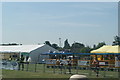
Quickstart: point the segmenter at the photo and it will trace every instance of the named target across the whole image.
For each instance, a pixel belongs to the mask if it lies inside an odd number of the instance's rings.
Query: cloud
[[[59,23],[59,25],[69,27],[100,27],[100,25],[94,24],[81,23],[70,23],[72,22],[67,23],[63,22],[64,23]]]
[[[118,6],[118,2],[112,2],[114,3],[108,2],[80,2],[78,3],[69,5],[65,5],[68,7],[73,8],[71,7],[75,8],[84,9],[91,10],[95,10],[99,11],[107,9],[109,9],[113,8],[118,7],[117,4]]]
[[[72,14],[63,14],[65,15],[61,14],[43,14],[35,13],[31,16],[36,16],[40,18],[41,19],[61,19],[73,17],[78,15]]]
[[[73,28],[76,27],[89,28],[96,28],[101,27],[101,25],[95,24],[84,23],[80,23],[68,22],[59,22],[55,21],[53,22],[47,22],[47,24],[45,23],[39,24],[39,26],[44,26],[51,27],[55,28],[53,27],[57,28],[55,27],[59,27],[64,28],[62,27],[66,28],[64,27],[69,27]]]
[[[0,0],[3,2],[118,2],[120,0]]]

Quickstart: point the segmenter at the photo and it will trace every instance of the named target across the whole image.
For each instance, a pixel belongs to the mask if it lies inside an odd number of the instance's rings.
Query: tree
[[[100,42],[99,44],[98,42],[97,49],[107,44],[104,43],[106,42]]]
[[[49,45],[50,47],[51,45],[49,41],[45,41],[45,44]]]
[[[73,43],[72,46],[72,48],[83,48],[84,46],[84,44],[76,42],[77,43]]]
[[[64,43],[64,49],[70,49],[70,44],[68,43],[68,39],[66,39]]]
[[[21,45],[23,44],[13,43],[7,43],[5,44],[0,44],[0,45],[4,46],[8,46],[17,45]]]
[[[97,48],[96,47],[95,43],[93,46],[93,49]]]
[[[68,40],[67,38],[64,42],[64,47],[63,48],[64,52],[70,52],[70,43],[69,45]]]
[[[87,47],[84,47],[81,49],[80,50],[81,53],[90,53],[91,49],[88,45]]]
[[[84,44],[83,44],[76,42],[77,43],[73,43],[71,47],[71,52],[74,53],[80,53],[81,49],[85,47]]]
[[[97,49],[105,45],[107,44],[105,42],[101,42],[96,45],[93,45],[92,51],[93,50]]]
[[[55,43],[51,45],[53,48],[58,49],[59,48],[57,44],[55,44]]]
[[[114,39],[112,46],[113,45],[120,45],[120,37],[119,36],[115,36]]]

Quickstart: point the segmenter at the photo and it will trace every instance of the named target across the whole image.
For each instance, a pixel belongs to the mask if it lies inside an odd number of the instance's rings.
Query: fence
[[[34,63],[24,63],[24,67],[22,70],[22,66],[20,66],[20,70],[28,71],[33,72],[44,73],[48,73],[52,74],[50,73],[57,74],[67,74],[65,75],[70,74],[82,74],[93,77],[94,76],[96,76],[96,72],[93,71],[97,68],[93,67],[90,67],[92,66],[88,64],[87,66],[82,66],[85,64],[81,65],[70,65],[72,66],[66,65],[55,65],[57,64],[50,65],[43,63],[44,64]],[[119,76],[119,68],[112,67],[114,68],[105,67],[101,68],[103,67],[100,68],[99,66],[98,71],[99,71],[98,76],[101,77],[107,77],[118,78]],[[2,69],[18,70],[19,68],[17,67],[19,67],[17,62],[13,61],[3,61],[1,62],[2,64]]]

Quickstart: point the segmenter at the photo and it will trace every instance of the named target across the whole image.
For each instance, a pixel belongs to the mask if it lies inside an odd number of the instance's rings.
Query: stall
[[[119,64],[120,58],[119,59],[120,55],[119,56],[120,52],[120,46],[116,45],[118,46],[104,46],[96,50],[91,51],[91,53],[94,53],[96,55],[92,55],[91,54],[92,58],[97,58],[97,59],[99,62],[100,67],[107,67],[112,68],[116,67],[116,63],[117,64]],[[116,62],[117,60],[117,63]]]

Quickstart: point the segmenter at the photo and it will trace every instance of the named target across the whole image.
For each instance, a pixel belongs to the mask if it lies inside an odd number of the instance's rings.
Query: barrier
[[[3,69],[18,70],[18,63],[16,61],[12,61],[2,60],[1,62],[0,60],[0,64],[2,64],[0,68]]]
[[[86,62],[83,61],[79,63],[81,64],[79,65],[72,65],[71,68],[71,73],[69,71],[69,66],[67,65],[61,65],[63,66],[59,65],[52,65],[51,67],[47,68],[47,64],[30,63],[28,64],[29,63],[24,63],[24,71],[36,72],[39,73],[37,72],[42,73],[46,73],[53,74],[51,73],[55,74],[82,74],[88,76],[96,76],[96,72],[95,74],[94,69],[96,67],[91,67],[90,63],[89,65],[88,62],[84,61]],[[118,74],[118,68],[112,67],[114,68],[110,68],[113,69],[113,72],[112,70],[111,71],[109,67],[102,67],[104,68],[99,68],[99,77],[115,77],[116,78],[120,75],[116,75]],[[13,68],[12,66],[8,68],[7,69],[7,65],[6,68],[5,67],[6,62],[5,64],[4,62],[4,68],[2,69],[6,69],[15,70],[19,70],[17,68],[15,69],[15,67]],[[7,64],[8,66],[8,64],[12,63],[8,61]],[[110,73],[115,73],[111,75]],[[87,67],[86,65],[87,62]],[[107,65],[109,65],[108,63]]]
[[[86,59],[75,61],[77,60],[73,59],[75,60],[71,59],[71,66],[68,65],[68,61],[70,60],[66,59],[55,59],[43,60],[45,61],[42,65],[42,63],[40,64],[36,62],[37,63],[24,63],[24,71],[31,71],[36,72],[47,73],[62,74],[69,74],[67,73],[74,74],[84,74],[88,76],[96,76],[96,72],[94,72],[95,67],[91,64],[92,62],[92,60],[90,56],[89,60],[84,60]],[[115,74],[113,74],[112,73],[112,77],[119,77],[120,68],[118,68],[119,66],[119,62],[116,58],[116,60],[115,64],[110,63],[110,61],[106,60],[102,61],[101,59],[99,62],[99,68],[98,66],[99,74],[97,74],[101,77],[108,77],[110,76],[111,78],[111,75],[108,73],[111,73],[112,70]],[[2,68],[4,69],[8,69],[6,68],[8,65],[10,69],[11,68],[13,68],[10,70],[17,70],[18,64],[16,66],[16,62],[12,61],[14,62],[7,61],[7,66],[6,66],[6,62],[2,61],[4,62],[2,62],[3,66]],[[10,68],[10,64],[11,66]],[[14,65],[14,69],[13,67]]]

